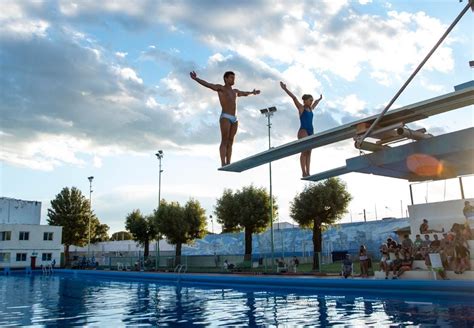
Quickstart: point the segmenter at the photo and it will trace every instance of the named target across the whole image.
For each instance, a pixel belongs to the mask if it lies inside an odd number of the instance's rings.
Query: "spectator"
[[[224,264],[223,265],[225,270],[231,270],[235,268],[235,265],[231,263],[230,264],[226,258],[224,261]]]
[[[420,235],[418,233],[414,242],[413,249],[415,260],[420,260],[424,259],[423,252],[422,253],[423,244],[423,240],[422,240]]]
[[[423,219],[423,223],[420,226],[420,234],[437,233],[445,232],[443,227],[442,231],[441,231],[430,229],[429,228],[428,221],[427,219]]]
[[[402,250],[403,252],[407,252],[407,250],[410,254],[410,256],[413,252],[413,241],[410,239],[408,234],[406,234],[405,233],[404,238],[401,244],[402,246]]]
[[[434,238],[431,242],[429,246],[430,250],[430,252],[434,253],[438,253],[441,245],[440,239],[439,241],[438,236],[436,233],[433,237]]]
[[[292,264],[294,273],[298,272],[297,271],[297,269],[299,265],[299,261],[297,257],[295,255],[292,260]]]
[[[361,245],[359,251],[360,268],[361,272],[361,277],[368,277],[369,260],[366,247],[363,245]]]
[[[348,255],[347,253],[345,258],[342,262],[342,274],[346,279],[350,276],[352,275],[353,264],[349,254]]]
[[[427,234],[425,234],[424,237],[425,238],[422,243],[422,248],[424,248],[426,252],[427,249],[429,249],[431,243],[430,236]]]
[[[380,270],[384,272],[385,272],[386,278],[387,280],[390,269],[391,263],[391,261],[389,257],[389,252],[388,247],[386,244],[382,244],[381,248],[380,249],[381,255],[380,266]]]
[[[460,241],[455,243],[455,271],[453,271],[457,274],[463,274],[464,272],[465,271],[470,269],[470,254],[469,249],[465,246],[463,242]]]
[[[396,250],[398,246],[397,242],[391,238],[389,238],[391,237],[387,238],[387,245],[389,249],[389,251],[393,251],[392,252],[396,251]]]
[[[402,261],[400,257],[400,255],[397,251],[397,253],[395,253],[395,258],[392,262],[391,264],[391,268],[393,272],[393,279],[397,279],[397,274],[401,268],[402,266]],[[388,278],[387,276],[386,278]]]
[[[404,255],[404,259],[401,260],[401,265],[396,275],[396,279],[398,279],[404,272],[412,270],[413,262],[413,257],[411,257],[411,254],[407,252],[405,252]]]
[[[282,256],[281,258],[276,260],[277,266],[277,272],[287,272],[287,267],[285,262]]]
[[[470,203],[469,201],[465,201],[464,205],[465,205],[463,209],[463,213],[467,221],[469,218],[474,216],[474,208]]]
[[[444,268],[449,270],[455,266],[455,248],[454,237],[454,233],[451,232],[447,234],[446,241],[444,242],[444,246],[441,250],[440,253]]]

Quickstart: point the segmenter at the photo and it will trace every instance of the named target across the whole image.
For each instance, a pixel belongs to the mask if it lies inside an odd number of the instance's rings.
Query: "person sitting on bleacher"
[[[438,253],[440,248],[441,244],[440,240],[438,239],[438,235],[435,234],[433,237],[434,238],[431,242],[429,248],[431,253]]]
[[[397,253],[395,253],[395,258],[392,262],[391,265],[391,269],[393,273],[393,279],[397,279],[396,276],[402,266],[402,258],[401,260],[400,255],[397,251]],[[388,279],[388,275],[386,275],[386,279]]]
[[[397,249],[398,245],[396,241],[389,237],[388,239],[387,237],[387,243],[386,243],[389,250],[389,252],[395,252]]]
[[[420,226],[420,234],[436,233],[440,233],[444,232],[444,228],[440,231],[431,229],[429,228],[428,221],[427,219],[423,219],[423,223]]]
[[[418,234],[417,233],[416,238],[413,244],[413,253],[416,261],[417,260],[422,260],[424,259],[424,255],[422,251],[423,245],[423,240],[422,240],[420,235]]]
[[[425,233],[424,238],[422,245],[423,248],[427,249],[429,248],[431,243],[430,236],[431,235],[426,234]]]
[[[401,262],[401,265],[396,275],[394,278],[398,279],[404,272],[412,270],[413,262],[414,259],[413,258],[409,252],[404,252],[404,257]]]
[[[402,250],[403,252],[407,252],[407,250],[410,254],[411,256],[413,253],[413,241],[410,239],[408,234],[406,234],[405,233],[404,238],[401,244],[402,246]]]
[[[454,267],[455,254],[454,233],[450,232],[442,242],[442,248],[441,246],[440,252],[441,258],[443,262],[443,266],[448,270]]]

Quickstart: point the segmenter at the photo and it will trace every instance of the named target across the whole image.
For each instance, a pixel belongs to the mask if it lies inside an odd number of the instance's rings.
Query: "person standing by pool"
[[[260,90],[246,91],[242,91],[232,88],[235,82],[235,73],[231,71],[225,72],[223,77],[224,81],[224,85],[210,83],[197,77],[196,72],[192,71],[190,74],[191,79],[212,90],[217,92],[222,110],[219,121],[221,134],[221,141],[219,149],[222,167],[231,163],[231,159],[233,142],[238,128],[238,121],[236,116],[237,106],[237,97],[256,95],[260,94]]]
[[[297,135],[298,139],[300,139],[314,134],[313,123],[313,111],[322,99],[322,93],[319,98],[313,102],[313,97],[309,94],[305,94],[302,96],[303,104],[301,104],[295,95],[290,91],[288,89],[285,83],[279,82],[281,87],[292,99],[299,113],[300,123],[300,127]],[[302,152],[300,156],[300,163],[303,177],[309,176],[311,155],[311,149]]]
[[[368,277],[369,261],[369,260],[366,247],[363,245],[361,245],[359,251],[360,268],[361,272],[361,277]]]

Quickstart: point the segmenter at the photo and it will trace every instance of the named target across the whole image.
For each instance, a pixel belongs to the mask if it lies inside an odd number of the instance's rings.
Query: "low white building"
[[[8,267],[13,268],[38,267],[42,265],[47,265],[55,261],[59,267],[62,248],[61,244],[62,234],[62,227],[58,226],[40,225],[41,202],[20,200],[9,198],[0,198],[0,268]]]

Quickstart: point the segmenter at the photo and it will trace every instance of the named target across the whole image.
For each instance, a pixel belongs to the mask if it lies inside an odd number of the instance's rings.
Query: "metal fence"
[[[110,256],[92,257],[88,258],[85,256],[75,258],[70,264],[72,268],[85,269],[95,268],[104,270],[135,271],[151,271],[172,272],[177,270],[178,266],[182,265],[181,272],[212,272],[216,273],[223,272],[272,272],[289,271],[293,272],[298,270],[297,265],[308,264],[313,262],[313,256],[304,256],[268,257],[270,256],[246,258],[244,255],[207,255],[205,256],[149,256],[146,258],[142,256]],[[320,256],[320,263],[330,263],[329,259]],[[295,257],[299,262],[295,267]]]

